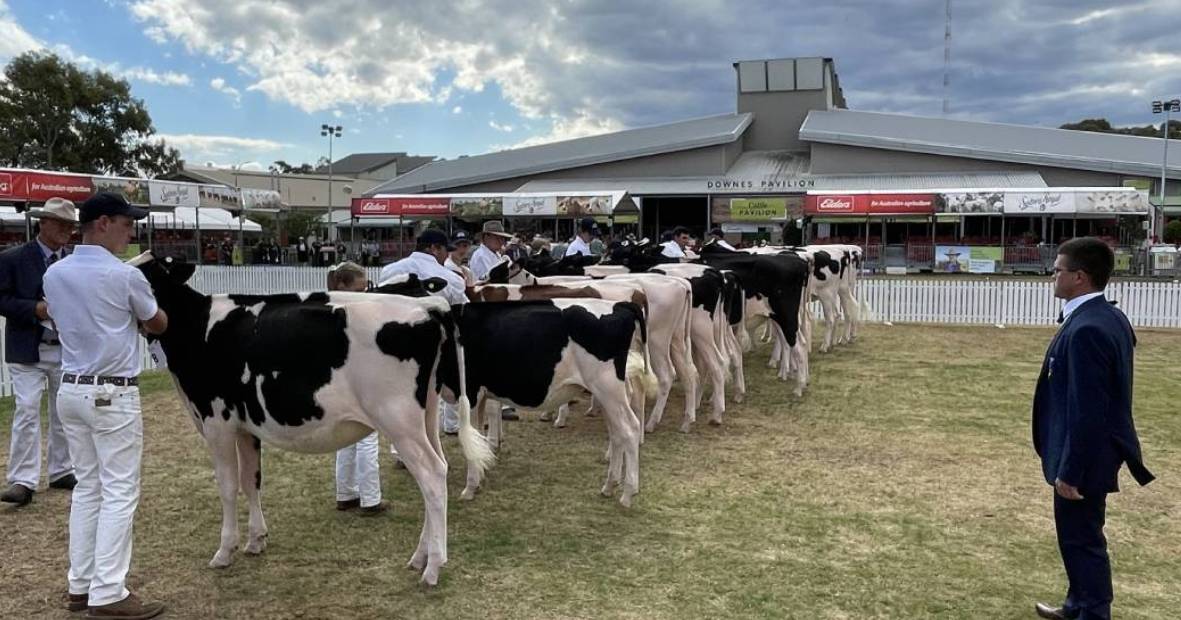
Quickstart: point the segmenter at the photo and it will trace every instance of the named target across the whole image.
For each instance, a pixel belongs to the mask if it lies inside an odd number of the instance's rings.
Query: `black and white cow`
[[[647,363],[633,355],[633,340],[638,336],[641,343],[646,342],[646,323],[641,308],[633,303],[594,299],[556,299],[546,300],[472,303],[452,308],[462,347],[444,347],[439,373],[444,385],[454,393],[460,393],[459,367],[466,372],[466,397],[473,402],[482,389],[492,398],[524,409],[553,410],[588,391],[603,409],[609,435],[608,476],[601,493],[610,497],[617,483],[622,482],[621,504],[629,507],[639,487],[639,447],[642,435],[639,419],[630,406],[626,384],[630,365]],[[481,481],[482,469],[473,461],[462,497],[472,498]],[[456,363],[456,350],[466,355],[466,364]]]
[[[265,549],[267,530],[261,507],[261,442],[298,452],[325,453],[350,445],[376,429],[391,440],[422,492],[425,506],[424,528],[408,566],[422,570],[422,581],[434,586],[447,559],[447,463],[438,438],[438,396],[435,370],[455,324],[450,309],[442,298],[334,292],[269,295],[203,295],[186,285],[194,266],[166,259],[157,261],[149,252],[131,261],[144,272],[162,309],[170,316],[169,329],[158,338],[178,392],[211,453],[223,509],[221,541],[210,567],[229,567],[238,544],[237,493],[241,489],[249,503],[249,539],[244,551],[256,555]],[[491,449],[470,423],[470,407],[460,407],[460,443],[469,465],[482,472],[493,460]],[[408,278],[401,289],[397,284],[384,286],[384,292],[422,294],[421,283]]]

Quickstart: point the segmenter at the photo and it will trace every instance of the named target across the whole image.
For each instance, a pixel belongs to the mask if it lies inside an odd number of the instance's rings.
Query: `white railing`
[[[1003,278],[968,280],[956,278],[885,278],[863,277],[858,284],[858,296],[868,307],[867,321],[945,324],[1054,325],[1061,303],[1053,297],[1049,280],[1034,281]],[[270,294],[284,292],[325,290],[327,268],[275,266],[226,267],[202,265],[190,280],[192,287],[206,294],[233,293]],[[1181,284],[1176,281],[1114,281],[1107,286],[1107,298],[1117,301],[1135,327],[1181,328]],[[3,333],[0,329],[0,396],[11,395],[11,381],[7,365],[3,363]],[[141,338],[140,349],[145,368],[152,367],[145,343]],[[376,282],[381,269],[373,267],[365,269],[370,279]],[[820,306],[814,302],[810,308],[819,318]]]

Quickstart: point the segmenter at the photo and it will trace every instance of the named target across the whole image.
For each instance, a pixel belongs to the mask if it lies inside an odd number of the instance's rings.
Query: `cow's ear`
[[[494,267],[490,270],[486,281],[488,283],[500,284],[507,283],[509,272],[507,263],[502,262]]]
[[[163,262],[170,278],[175,282],[179,284],[184,284],[191,278],[194,273],[196,268],[195,264],[189,263],[181,259],[173,257],[166,257]]]
[[[446,288],[447,282],[443,278],[435,277],[431,277],[422,280],[422,285],[424,289],[433,294],[441,291]]]

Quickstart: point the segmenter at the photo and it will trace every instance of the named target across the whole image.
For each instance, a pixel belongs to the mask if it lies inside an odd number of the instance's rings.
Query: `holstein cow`
[[[468,295],[474,302],[489,302],[543,299],[574,298],[588,298],[632,302],[642,309],[646,320],[651,318],[648,301],[643,289],[639,285],[619,282],[611,283],[592,281],[583,276],[556,276],[553,278],[582,278],[577,282],[565,282],[556,284],[519,285],[489,284],[478,286]],[[628,385],[633,408],[642,419],[646,407],[644,382],[650,368],[640,366],[634,371],[629,367]],[[501,422],[493,416],[490,426],[489,439],[494,446],[499,446]],[[656,326],[649,321],[648,354],[638,347],[636,353],[649,356],[653,348],[661,345],[652,337]],[[559,428],[565,427],[569,408],[569,404],[562,404],[554,425]],[[477,407],[477,412],[483,413],[482,401]],[[547,411],[541,419],[545,421],[549,420]],[[477,420],[482,423],[482,418],[478,414]]]
[[[211,453],[223,509],[221,541],[210,567],[228,567],[238,543],[237,492],[241,489],[249,503],[249,540],[244,551],[255,555],[265,549],[267,530],[261,507],[260,442],[299,452],[326,453],[347,446],[376,429],[389,438],[423,494],[425,509],[424,528],[408,566],[422,570],[422,581],[433,586],[447,557],[447,463],[438,438],[436,367],[454,326],[450,309],[441,298],[340,292],[269,295],[203,295],[186,284],[195,267],[169,259],[157,260],[149,252],[131,261],[144,272],[162,309],[170,316],[170,328],[158,339],[180,396]],[[493,461],[491,449],[470,423],[470,407],[461,406],[459,439],[468,464],[481,472]],[[421,292],[420,283],[407,279],[407,287]],[[384,292],[400,292],[395,284],[383,287]],[[463,356],[451,346],[450,357]]]
[[[844,326],[842,333],[837,337],[837,345],[851,342],[856,338],[861,323],[868,312],[868,307],[863,300],[859,301],[856,295],[857,282],[864,262],[864,255],[861,247],[854,245],[808,245],[805,249],[824,251],[840,264],[838,294]]]
[[[622,482],[621,504],[629,507],[639,487],[639,446],[642,432],[639,420],[629,404],[625,382],[629,365],[645,363],[632,354],[634,337],[638,330],[641,342],[645,341],[646,323],[641,308],[633,303],[591,299],[557,299],[466,304],[452,309],[463,347],[444,347],[439,373],[446,387],[459,394],[460,378],[455,352],[462,351],[466,357],[464,390],[470,402],[483,389],[493,398],[526,409],[551,410],[588,391],[603,409],[609,435],[609,459],[607,479],[601,493],[610,497],[617,482]],[[462,497],[471,499],[479,486],[483,469],[473,462]]]
[[[779,378],[786,379],[793,363],[797,373],[796,395],[801,396],[808,380],[807,344],[801,329],[809,276],[809,262],[793,254],[759,255],[730,251],[712,244],[704,246],[701,258],[702,263],[736,273],[748,300],[748,315],[755,317],[764,316],[771,322],[782,347],[790,353],[788,363],[779,363]]]

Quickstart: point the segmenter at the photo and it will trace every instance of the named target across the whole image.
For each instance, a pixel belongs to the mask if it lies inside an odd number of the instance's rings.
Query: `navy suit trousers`
[[[1069,585],[1064,607],[1067,615],[1081,620],[1110,619],[1113,593],[1110,562],[1103,530],[1105,520],[1106,494],[1095,493],[1089,494],[1082,500],[1068,500],[1054,493],[1054,515],[1059,547],[1067,575]]]

